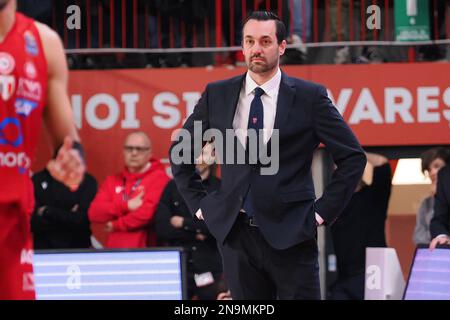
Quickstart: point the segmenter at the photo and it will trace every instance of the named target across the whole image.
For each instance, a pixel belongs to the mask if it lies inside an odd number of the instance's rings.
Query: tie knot
[[[261,97],[265,92],[262,88],[258,87],[256,87],[255,90],[255,97]]]

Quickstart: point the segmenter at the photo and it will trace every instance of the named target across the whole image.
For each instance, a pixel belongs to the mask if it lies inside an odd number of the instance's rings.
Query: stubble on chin
[[[269,66],[266,64],[256,64],[252,62],[250,62],[248,69],[255,73],[263,73],[268,71],[269,70]]]

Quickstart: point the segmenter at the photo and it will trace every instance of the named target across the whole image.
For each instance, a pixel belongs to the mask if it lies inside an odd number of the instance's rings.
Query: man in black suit
[[[431,249],[435,249],[438,244],[450,244],[450,165],[447,165],[439,171],[438,174],[437,190],[436,191],[433,217],[430,223],[430,231],[432,240],[429,247]]]
[[[324,86],[289,77],[279,70],[279,60],[286,47],[284,24],[271,12],[258,11],[251,14],[244,23],[242,47],[248,68],[247,74],[227,80],[209,84],[191,115],[171,147],[170,156],[175,181],[191,212],[206,222],[207,226],[218,242],[223,259],[224,271],[233,299],[320,299],[318,252],[316,240],[317,225],[324,223],[329,225],[334,222],[349,200],[361,177],[366,163],[364,152],[352,132],[328,98]],[[202,133],[214,129],[221,134],[221,139],[215,138],[216,158],[222,158],[221,173],[221,186],[218,191],[208,193],[195,173],[194,159],[201,153],[198,149],[195,133],[200,123]],[[330,183],[324,192],[322,198],[316,201],[311,170],[312,155],[319,143],[323,143],[331,153],[337,166]],[[240,155],[244,148],[247,156],[244,164],[234,163],[235,155]],[[267,175],[267,162],[262,158],[266,154],[270,154],[270,166],[277,169]],[[222,138],[227,148],[217,147]]]

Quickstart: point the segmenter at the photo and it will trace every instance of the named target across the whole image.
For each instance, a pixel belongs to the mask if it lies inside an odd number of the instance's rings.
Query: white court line
[[[439,268],[433,268],[427,269],[429,268],[423,268],[417,267],[412,270],[416,272],[433,273],[450,273],[450,270],[443,269]]]
[[[169,295],[180,294],[180,292],[178,291],[161,291],[159,292],[136,292],[114,293],[84,293],[62,294],[40,294],[38,295],[38,299],[53,297],[63,298],[63,297],[67,298],[68,297],[97,297],[120,296],[146,296],[165,295]]]
[[[114,282],[84,282],[82,281],[79,283],[80,287],[99,286],[122,286],[137,285],[135,286],[144,285],[162,285],[179,284],[182,282],[178,281],[142,281]],[[67,283],[58,283],[60,284],[51,283],[49,284],[36,284],[34,285],[38,288],[59,287],[67,287]]]
[[[450,281],[436,280],[427,280],[425,279],[423,280],[411,278],[410,281],[410,283],[428,283],[437,284],[446,285],[450,285]]]
[[[159,275],[166,274],[180,274],[180,272],[177,268],[176,270],[165,270],[143,271],[95,271],[87,272],[81,271],[79,275],[82,276],[91,276],[106,275],[104,276],[113,275],[150,275],[155,274]],[[40,273],[34,273],[34,277],[43,277],[62,276],[66,277],[70,275],[66,272],[42,272]]]
[[[417,290],[408,290],[408,291],[407,295],[418,294],[422,295],[437,296],[446,296],[450,297],[450,293],[439,293],[427,291]]]
[[[77,266],[84,265],[116,265],[121,264],[125,265],[148,264],[179,264],[179,259],[154,260],[153,259],[147,260],[149,259],[142,259],[140,260],[106,260],[84,261],[85,260],[77,261],[51,262],[35,262],[34,265],[38,267],[45,266],[62,266],[79,265]]]

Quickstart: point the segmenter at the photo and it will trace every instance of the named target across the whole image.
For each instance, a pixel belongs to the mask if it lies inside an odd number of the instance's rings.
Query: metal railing
[[[261,9],[275,11],[286,24],[289,35],[297,34],[305,47],[380,45],[401,45],[450,44],[450,0],[430,0],[430,40],[418,42],[395,42],[394,0],[160,0],[41,0],[39,8],[41,12],[48,6],[47,22],[61,35],[68,53],[99,53],[122,52],[135,53],[214,52],[240,50],[241,23],[250,11]],[[380,29],[369,30],[366,26],[368,16],[367,7],[375,4],[380,12]],[[79,28],[71,28],[67,23],[75,18],[79,19]],[[288,47],[295,47],[299,44],[291,41]],[[80,11],[69,11],[74,5]]]

